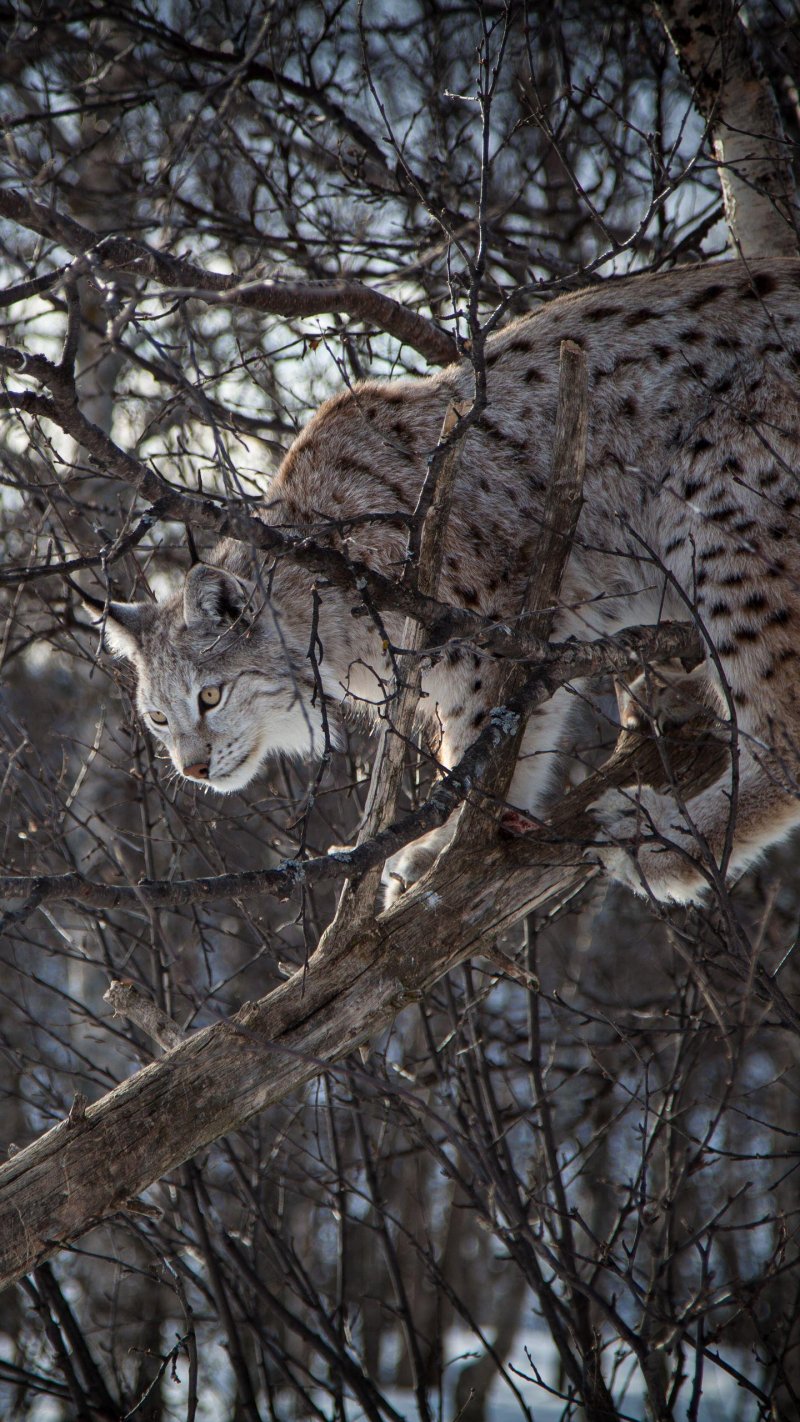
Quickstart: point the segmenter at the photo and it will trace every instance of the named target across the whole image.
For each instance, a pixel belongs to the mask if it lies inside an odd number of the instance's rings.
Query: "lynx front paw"
[[[450,842],[453,836],[456,816],[441,826],[408,845],[386,861],[382,877],[384,893],[384,907],[388,908],[414,883],[422,877],[436,860],[439,854]]]
[[[664,902],[681,903],[693,901],[708,884],[699,866],[700,851],[695,834],[689,827],[672,799],[649,788],[636,791],[608,791],[592,808],[592,813],[600,827],[603,843],[592,849],[591,856],[599,860],[605,872],[637,894]]]

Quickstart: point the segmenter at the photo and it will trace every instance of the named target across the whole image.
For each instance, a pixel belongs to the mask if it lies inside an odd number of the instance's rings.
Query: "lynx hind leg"
[[[422,877],[452,840],[458,818],[456,811],[446,823],[414,841],[386,861],[382,876],[384,892],[384,907],[388,908],[414,883]]]
[[[690,903],[709,885],[719,884],[722,863],[728,878],[738,876],[770,846],[780,840],[800,823],[800,719],[788,690],[771,698],[767,706],[754,707],[754,698],[738,688],[745,679],[742,669],[726,655],[724,661],[733,699],[738,704],[737,727],[738,755],[716,782],[680,806],[672,796],[648,787],[609,791],[592,809],[606,843],[596,855],[609,874],[636,892],[665,902]],[[746,670],[750,687],[758,685],[758,675],[752,666]]]

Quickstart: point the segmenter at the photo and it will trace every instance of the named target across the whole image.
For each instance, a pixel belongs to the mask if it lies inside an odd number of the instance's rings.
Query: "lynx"
[[[560,343],[566,337],[584,348],[590,375],[590,425],[584,507],[563,583],[554,636],[589,638],[660,618],[695,619],[708,648],[702,677],[720,715],[737,726],[737,777],[727,774],[683,807],[654,790],[609,793],[598,807],[606,868],[635,891],[678,902],[695,897],[733,837],[728,869],[739,870],[800,821],[796,766],[800,741],[800,547],[800,262],[778,260],[749,264],[733,261],[611,280],[559,298],[506,327],[486,343],[488,406],[467,438],[461,458],[440,583],[440,597],[491,618],[509,620],[518,612],[531,572],[531,553],[552,457]],[[242,789],[275,752],[310,758],[323,748],[323,715],[308,652],[312,577],[287,559],[259,567],[250,548],[227,540],[164,603],[112,603],[107,607],[106,641],[136,668],[138,709],[182,775],[224,794]],[[423,378],[358,384],[326,402],[295,441],[271,483],[260,517],[274,525],[301,528],[391,576],[400,570],[407,535],[402,526],[363,515],[413,509],[449,401],[469,399],[473,374],[466,363]],[[369,619],[352,618],[353,595],[327,587],[319,611],[322,688],[331,724],[351,707],[374,710],[384,702],[391,673],[382,638]],[[479,656],[461,648],[425,676],[423,706],[443,767],[454,765],[485,723],[491,709],[490,679]],[[559,785],[558,763],[569,738],[576,688],[564,688],[529,722],[510,792],[510,804],[541,816]],[[387,616],[388,635],[399,638],[399,620]],[[399,871],[419,859],[413,845]]]

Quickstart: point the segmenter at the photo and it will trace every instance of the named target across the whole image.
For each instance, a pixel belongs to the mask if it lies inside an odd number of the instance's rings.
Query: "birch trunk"
[[[726,216],[732,244],[745,257],[796,256],[800,247],[800,220],[788,146],[774,94],[756,58],[747,31],[739,17],[740,6],[731,0],[708,0],[701,6],[694,0],[657,0],[657,9],[683,69],[693,84],[696,104],[709,125],[722,188]]]

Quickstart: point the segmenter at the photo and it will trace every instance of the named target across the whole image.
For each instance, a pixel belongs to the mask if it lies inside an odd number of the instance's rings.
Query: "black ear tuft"
[[[239,579],[220,568],[200,563],[193,567],[186,576],[184,588],[184,616],[187,627],[197,627],[209,623],[221,626],[240,619],[249,599],[249,590]]]

